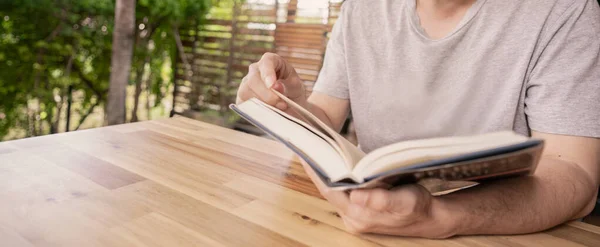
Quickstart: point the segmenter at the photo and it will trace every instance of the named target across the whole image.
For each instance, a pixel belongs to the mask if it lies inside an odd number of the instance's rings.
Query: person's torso
[[[414,0],[358,1],[354,0],[343,30],[351,107],[355,127],[361,148],[366,151],[403,140],[444,136],[477,134],[494,131],[511,129],[523,134],[529,133],[523,108],[524,88],[530,68],[535,64],[535,59],[541,51],[536,45],[543,33],[548,21],[559,8],[568,8],[568,3],[559,1],[481,0],[474,4],[457,27],[443,38],[436,40],[429,39],[419,25],[414,9]]]

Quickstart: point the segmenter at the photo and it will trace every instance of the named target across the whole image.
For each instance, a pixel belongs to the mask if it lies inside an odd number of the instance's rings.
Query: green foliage
[[[30,121],[45,121],[51,124],[60,97],[64,95],[63,89],[68,85],[78,86],[83,80],[79,77],[101,78],[109,74],[107,63],[110,57],[110,38],[108,30],[102,31],[102,27],[110,26],[112,21],[113,2],[108,0],[64,1],[38,0],[15,0],[8,2],[0,2],[1,33],[0,44],[1,63],[0,78],[0,137],[4,136],[11,128],[35,124]],[[74,71],[66,76],[66,63],[72,57],[73,67],[87,68],[85,71]],[[100,90],[106,88],[106,81],[98,80],[95,86]],[[93,91],[80,86],[86,92],[85,96],[91,96]],[[35,112],[34,116],[27,115],[33,108]],[[58,95],[54,89],[59,89]]]
[[[55,132],[59,121],[64,121],[57,113],[64,104],[69,86],[81,95],[81,108],[74,110],[83,115],[96,105],[104,106],[109,82],[112,35],[114,23],[114,0],[0,0],[0,141],[10,130],[19,129],[26,130],[28,136]],[[165,94],[164,89],[172,79],[164,73],[171,73],[170,63],[176,51],[173,29],[190,21],[201,23],[203,17],[210,7],[212,0],[138,0],[136,8],[136,31],[135,50],[132,66],[131,83],[135,83],[138,76],[146,74],[150,91],[156,98],[158,103]],[[53,126],[46,129],[42,126]]]

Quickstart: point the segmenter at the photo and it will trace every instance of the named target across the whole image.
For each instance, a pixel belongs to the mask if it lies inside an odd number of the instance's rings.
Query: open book
[[[294,117],[257,99],[253,98],[238,105],[233,104],[229,107],[243,118],[285,145],[292,150],[314,169],[320,178],[327,186],[342,190],[358,188],[385,187],[389,188],[401,184],[417,182],[422,179],[440,179],[448,181],[480,181],[502,177],[532,174],[537,166],[544,144],[543,140],[526,137],[510,131],[504,131],[471,136],[460,136],[415,140],[406,141],[385,146],[366,154],[308,111],[278,92],[273,91],[283,99],[299,118]]]

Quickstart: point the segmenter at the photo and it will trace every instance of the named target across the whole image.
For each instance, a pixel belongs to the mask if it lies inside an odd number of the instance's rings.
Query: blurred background
[[[72,131],[114,124],[141,121],[180,115],[252,133],[259,133],[230,111],[227,105],[234,102],[237,88],[250,63],[258,61],[264,52],[274,52],[284,57],[294,65],[310,91],[320,69],[328,36],[340,10],[343,0],[136,0],[0,0],[0,141]],[[126,92],[125,96],[119,95],[119,91]]]
[[[344,0],[62,0],[0,0],[0,141],[65,132],[122,123],[141,121],[180,115],[255,134],[262,134],[232,113],[227,106],[234,102],[237,88],[250,63],[258,61],[264,52],[276,52],[292,63],[307,86],[309,93],[321,67],[327,39]],[[347,121],[342,131],[352,142],[356,143],[351,124]]]

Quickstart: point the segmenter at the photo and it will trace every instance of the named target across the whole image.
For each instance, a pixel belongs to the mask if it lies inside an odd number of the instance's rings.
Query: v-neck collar
[[[420,23],[420,19],[418,14],[416,11],[416,0],[407,0],[407,6],[406,10],[408,15],[410,18],[411,25],[418,34],[424,39],[431,42],[436,42],[445,40],[451,38],[454,34],[460,30],[475,17],[485,2],[487,0],[476,0],[453,30],[443,37],[439,39],[432,39],[425,31],[422,27]]]

